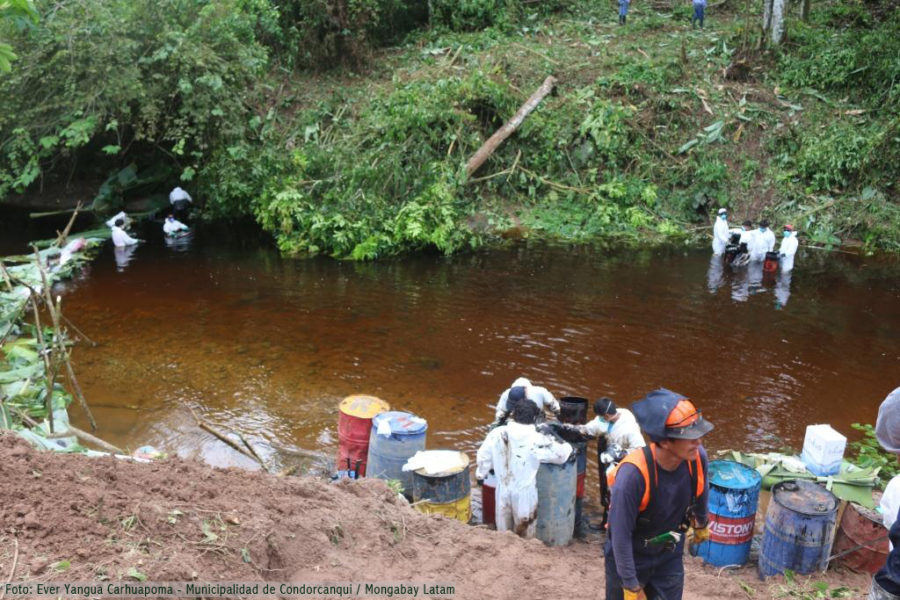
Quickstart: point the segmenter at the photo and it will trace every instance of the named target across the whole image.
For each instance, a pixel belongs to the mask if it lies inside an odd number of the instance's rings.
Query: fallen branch
[[[542,58],[555,65],[560,65],[559,61],[550,58],[544,54],[540,52],[529,47],[519,43],[514,42],[510,45],[512,45],[533,53]]]
[[[125,451],[109,443],[70,424],[67,429],[69,430],[46,434],[45,437],[49,439],[56,439],[70,437],[75,437],[85,442],[90,443],[102,448],[108,452],[115,454],[127,454]],[[32,419],[22,410],[16,407],[9,407],[21,417],[23,421],[34,427],[39,427],[39,424]]]
[[[268,472],[268,469],[264,463],[256,456],[255,456],[231,440],[222,433],[218,431],[201,418],[191,406],[190,410],[200,428],[213,435],[221,441],[231,447],[238,452],[251,459],[258,462],[264,471]]]
[[[500,145],[506,139],[515,132],[524,120],[554,88],[557,82],[556,77],[548,76],[543,83],[519,109],[512,119],[505,124],[484,143],[469,160],[466,165],[466,177],[470,176],[480,168]]]
[[[66,226],[62,232],[58,232],[57,244],[60,248],[64,245],[67,238],[82,206],[82,202],[79,200]]]

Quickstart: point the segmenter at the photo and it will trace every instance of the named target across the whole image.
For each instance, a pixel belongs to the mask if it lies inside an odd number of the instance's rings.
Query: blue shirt
[[[637,578],[634,553],[659,553],[659,547],[645,549],[637,547],[636,530],[639,514],[639,506],[645,490],[644,478],[637,466],[624,462],[617,471],[615,483],[612,488],[609,518],[609,533],[618,574],[626,588],[633,589],[641,585]],[[677,530],[683,519],[693,496],[692,479],[686,462],[682,462],[674,471],[667,471],[657,465],[658,481],[655,498],[640,517],[649,519],[652,524],[651,528],[640,532],[639,537],[647,539],[668,531]],[[708,488],[708,456],[701,445],[699,449],[704,476],[704,489],[695,506],[693,513],[696,521],[703,524],[707,523]],[[683,553],[683,539],[676,548],[676,552]],[[652,478],[652,464],[650,473]]]

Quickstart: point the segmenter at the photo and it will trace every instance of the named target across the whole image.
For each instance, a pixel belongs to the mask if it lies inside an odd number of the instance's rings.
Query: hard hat
[[[683,439],[698,439],[713,429],[713,424],[702,418],[701,414],[689,400],[683,396],[665,388],[660,388],[649,393],[641,400],[637,402],[631,407],[641,427],[650,437],[655,442],[668,438]]]

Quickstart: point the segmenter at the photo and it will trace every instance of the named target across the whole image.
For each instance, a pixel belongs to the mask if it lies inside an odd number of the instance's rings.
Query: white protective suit
[[[896,520],[900,506],[900,474],[892,478],[886,487],[880,501],[880,507],[882,514],[884,526],[889,530]],[[893,549],[893,545],[889,542],[890,548]]]
[[[172,235],[180,231],[186,231],[189,229],[188,226],[174,218],[167,218],[164,223],[163,230],[166,235]]]
[[[781,261],[781,268],[783,272],[786,272],[792,270],[794,265],[794,258],[798,248],[799,243],[794,233],[790,233],[789,235],[783,238],[779,249],[779,253]]]
[[[129,227],[130,219],[124,211],[121,211],[115,215],[105,222],[107,226],[111,228],[115,226],[115,221],[121,219],[123,220],[124,226]]]
[[[495,502],[495,514],[497,529],[501,531],[511,530],[521,537],[530,538],[535,534],[538,497],[536,483],[536,476],[541,462],[564,464],[572,452],[572,446],[565,442],[561,443],[537,431],[535,426],[511,422],[489,432],[477,453],[477,463],[476,478],[484,480],[493,468],[496,479]]]
[[[122,248],[132,245],[137,244],[139,240],[130,237],[126,231],[120,227],[114,225],[112,228],[112,240],[115,247]]]
[[[775,235],[773,231],[767,227],[765,230],[760,232],[762,237],[765,242],[766,252],[774,251],[776,240]]]
[[[715,255],[721,255],[724,251],[730,236],[727,219],[724,215],[718,215],[714,226],[713,233],[712,250]]]
[[[766,252],[769,251],[768,240],[764,232],[757,229],[753,231],[748,240],[748,250],[751,261],[764,261]],[[774,247],[774,240],[772,243],[772,247]]]
[[[558,414],[560,410],[560,405],[553,395],[546,388],[539,386],[533,386],[528,379],[521,377],[514,381],[512,385],[500,395],[496,408],[495,421],[498,421],[509,414],[507,407],[507,400],[511,388],[518,387],[526,387],[526,398],[532,401],[543,412],[545,408],[549,408],[554,414]]]
[[[181,201],[185,201],[192,202],[192,198],[186,191],[179,187],[176,187],[170,192],[169,197],[170,203],[174,205],[177,202]]]
[[[644,447],[646,443],[643,437],[639,426],[632,412],[626,409],[618,408],[616,413],[620,416],[613,424],[598,416],[584,425],[575,426],[578,430],[588,437],[599,437],[605,435],[609,445],[617,445],[627,453],[635,449]]]

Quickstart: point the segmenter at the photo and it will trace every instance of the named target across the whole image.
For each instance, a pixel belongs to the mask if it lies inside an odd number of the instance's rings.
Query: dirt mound
[[[542,543],[416,512],[378,480],[347,481],[335,484],[308,478],[277,477],[234,469],[221,470],[178,458],[146,465],[118,459],[38,452],[13,435],[0,435],[0,523],[0,578],[9,578],[15,552],[19,553],[13,581],[101,581],[133,580],[144,575],[150,581],[430,582],[454,585],[456,598],[602,598],[604,582],[599,540],[575,543],[565,548],[547,548]],[[750,569],[721,574],[687,557],[688,578],[685,598],[770,597],[773,584],[757,583]],[[860,589],[866,585],[866,576],[829,573],[829,581],[843,581]]]

